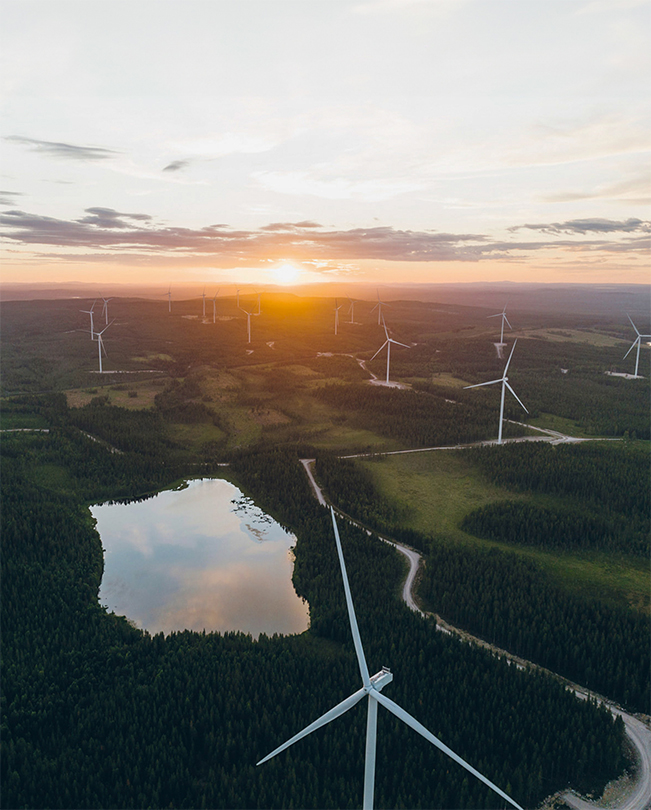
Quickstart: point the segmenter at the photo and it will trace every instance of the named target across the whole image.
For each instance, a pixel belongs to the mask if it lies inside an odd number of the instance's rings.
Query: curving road
[[[373,532],[383,541],[395,547],[409,561],[409,569],[403,588],[402,597],[409,608],[423,616],[435,616],[438,630],[447,634],[459,635],[466,640],[487,648],[518,666],[540,669],[559,679],[581,699],[592,698],[603,704],[614,714],[622,717],[628,738],[636,754],[636,768],[632,779],[627,780],[617,795],[604,804],[589,801],[570,790],[549,798],[558,799],[576,810],[642,810],[651,810],[651,728],[640,719],[625,712],[614,703],[539,666],[503,650],[441,620],[440,616],[423,612],[414,599],[413,586],[422,557],[417,551]],[[316,459],[301,459],[312,489],[320,504],[329,506],[313,475],[311,466]],[[370,533],[367,527],[332,505],[336,512],[346,520]],[[574,438],[556,434],[563,439],[568,441]],[[558,432],[544,430],[550,435]],[[458,449],[449,447],[429,449]],[[418,451],[393,451],[397,453]],[[551,441],[559,442],[554,436]]]

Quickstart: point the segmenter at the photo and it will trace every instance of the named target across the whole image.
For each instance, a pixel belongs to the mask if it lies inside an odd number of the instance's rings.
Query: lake
[[[221,479],[190,480],[186,488],[166,491],[146,500],[124,504],[104,504],[90,507],[104,548],[104,573],[99,593],[100,603],[151,633],[190,630],[211,632],[241,631],[257,637],[261,633],[301,633],[308,627],[308,605],[296,595],[292,584],[294,536],[286,532],[231,483]]]

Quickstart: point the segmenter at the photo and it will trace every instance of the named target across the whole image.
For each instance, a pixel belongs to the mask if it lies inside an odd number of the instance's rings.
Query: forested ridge
[[[566,592],[533,563],[506,552],[488,551],[469,546],[457,548],[439,536],[434,525],[429,535],[394,525],[397,509],[376,493],[370,475],[352,460],[342,459],[323,452],[317,456],[317,476],[334,503],[344,511],[390,537],[413,546],[424,553],[426,566],[418,589],[430,609],[452,623],[637,710],[648,712],[650,707],[648,675],[650,668],[648,640],[649,618],[595,599],[588,600]],[[531,459],[563,449],[560,479],[567,475],[581,480],[580,471],[586,471],[585,482],[573,484],[576,492],[591,484],[588,470],[594,465],[599,478],[598,450],[585,452],[583,447],[549,447],[545,445],[519,444],[505,447],[463,451],[487,466],[493,462],[502,475],[517,479],[517,468],[512,474],[504,451],[510,451],[536,481],[546,481],[544,464],[539,471]],[[492,534],[484,530],[486,536],[523,543],[522,526],[504,521],[504,535],[498,519],[504,517],[507,510],[499,504],[471,513],[461,527],[472,530],[495,515]],[[538,535],[557,527],[539,521],[545,510],[523,504]],[[602,468],[614,465],[639,470],[639,456],[632,455],[627,463],[614,459],[616,452],[608,448]],[[576,522],[576,513],[567,511],[569,538],[584,527]],[[603,502],[621,504],[615,484]],[[556,542],[565,550],[569,544],[562,534]],[[515,514],[522,517],[519,503],[509,503]],[[572,450],[583,451],[577,462]],[[546,476],[554,480],[552,464]],[[544,543],[553,547],[555,535]]]
[[[102,566],[101,543],[78,492],[72,464],[80,460],[65,426],[50,434],[17,436],[3,442],[3,582],[2,794],[4,807],[356,807],[361,799],[365,716],[355,710],[258,769],[254,762],[358,687],[358,678],[329,516],[312,497],[295,450],[239,453],[232,469],[241,488],[297,535],[294,586],[311,604],[311,630],[299,637],[252,639],[241,634],[185,633],[150,636],[98,606],[97,593]],[[578,788],[601,784],[621,770],[622,723],[592,704],[579,702],[549,678],[517,670],[479,650],[445,637],[394,598],[403,569],[394,551],[360,531],[342,524],[342,540],[366,654],[373,672],[385,664],[395,671],[390,696],[528,808],[570,781]],[[411,807],[499,807],[502,802],[407,728],[380,713],[376,806]],[[102,457],[84,491],[86,501],[99,496],[118,480],[131,459],[81,435],[88,452]],[[44,487],[33,475],[34,467],[48,458],[67,474]],[[139,454],[144,467],[136,485],[147,483],[146,454]],[[26,438],[29,454],[17,452]]]

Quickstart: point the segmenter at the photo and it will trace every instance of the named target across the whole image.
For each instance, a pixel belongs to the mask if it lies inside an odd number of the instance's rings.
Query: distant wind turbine
[[[521,401],[511,386],[508,381],[507,372],[517,342],[517,338],[514,343],[510,354],[504,369],[503,375],[500,379],[473,385],[463,387],[466,388],[472,388],[490,385],[502,382],[500,410],[498,437],[498,444],[502,444],[503,415],[504,411],[505,391],[507,387],[511,393],[526,412],[529,413],[527,409]]]
[[[168,312],[171,313],[171,284],[166,294],[165,292],[164,295],[167,295],[168,299]]]
[[[522,810],[519,805],[498,787],[439,740],[419,722],[393,701],[381,694],[381,690],[393,680],[393,674],[385,667],[373,676],[369,676],[369,671],[363,650],[350,590],[340,538],[334,512],[331,507],[331,514],[336,544],[342,575],[348,613],[362,684],[361,688],[258,762],[257,765],[264,763],[310,733],[340,716],[366,697],[367,699],[367,724],[364,781],[363,808],[369,810],[373,809],[378,704],[380,704],[472,774],[518,810]]]
[[[390,360],[391,343],[407,348],[411,348],[405,344],[401,343],[390,338],[388,332],[384,319],[382,318],[386,339],[385,343],[378,350],[371,359],[371,361],[383,350],[386,345],[387,349],[387,360],[386,383],[389,384]]]
[[[378,310],[378,325],[381,325],[382,311],[382,307],[385,306],[387,307],[390,306],[381,300],[379,294],[379,290],[376,290],[377,294],[378,303],[372,308],[371,313],[376,309]]]
[[[109,298],[107,299],[103,298],[100,293],[100,297],[102,298],[103,304],[102,312],[105,316],[105,324],[108,324],[108,303],[114,298]]]
[[[257,316],[261,315],[261,294],[257,292],[257,312],[253,313],[253,314]]]
[[[202,316],[205,320],[205,311],[206,307],[205,306],[206,302],[205,285],[203,290],[202,297],[203,301],[202,308]]]
[[[354,305],[356,301],[348,296],[347,296],[350,303],[349,309],[348,311],[350,315],[350,319],[349,323],[354,323]]]
[[[252,312],[248,311],[241,307],[239,307],[247,316],[247,326],[248,342],[250,345],[251,341],[251,318]]]
[[[100,374],[103,373],[102,366],[102,351],[106,356],[106,352],[103,341],[102,336],[109,327],[113,322],[112,320],[108,325],[106,325],[102,331],[97,333],[96,334],[98,345],[99,371]]]
[[[219,291],[219,287],[213,298],[213,324],[217,323],[216,322],[216,299],[218,294],[220,290]]]
[[[512,327],[507,318],[506,313],[506,306],[505,304],[503,311],[494,315],[488,316],[486,317],[490,318],[499,317],[501,318],[501,324],[500,345],[503,345],[503,338],[504,326],[505,322],[511,330]]]
[[[336,298],[335,301],[335,306],[334,311],[335,315],[334,324],[334,334],[336,335],[338,334],[339,318],[339,311],[343,305],[338,305]]]
[[[642,339],[650,339],[651,335],[641,334],[628,314],[627,316],[637,335],[636,338],[627,352],[624,356],[624,360],[632,350],[633,348],[637,346],[635,369],[634,375],[637,379],[638,375],[639,360],[641,344]]]
[[[240,308],[239,297],[240,290],[238,289],[237,288],[236,295],[236,305],[239,309]]]
[[[94,308],[96,301],[95,299],[89,311],[81,310],[80,311],[86,314],[89,314],[90,318],[90,332],[91,340],[94,340],[94,329],[93,316]]]

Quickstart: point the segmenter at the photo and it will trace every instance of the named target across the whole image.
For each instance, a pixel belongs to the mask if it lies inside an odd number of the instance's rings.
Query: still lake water
[[[231,483],[220,479],[191,480],[185,489],[165,491],[147,500],[125,504],[106,504],[90,507],[104,548],[104,573],[99,593],[100,602],[119,615],[125,615],[139,627],[153,633],[185,630],[240,631],[257,636],[261,633],[300,633],[308,627],[308,606],[296,594],[292,585],[294,536],[286,532]]]

